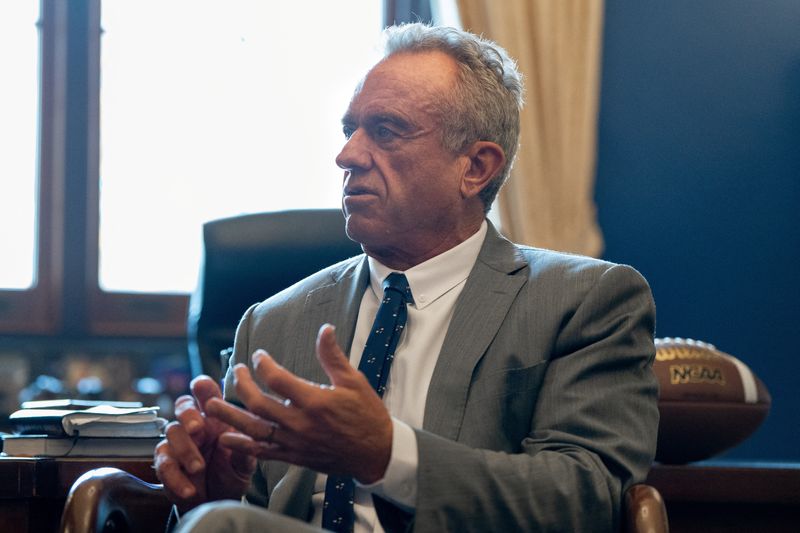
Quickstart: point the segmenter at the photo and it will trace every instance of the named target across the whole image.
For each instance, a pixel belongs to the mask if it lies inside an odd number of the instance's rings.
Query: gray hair
[[[454,98],[443,100],[440,105],[443,128],[442,142],[445,148],[458,153],[474,142],[481,140],[495,142],[503,149],[506,157],[505,166],[479,194],[484,206],[484,211],[488,212],[501,187],[508,177],[516,155],[519,142],[520,113],[523,103],[523,81],[515,62],[502,47],[491,41],[471,33],[453,28],[432,26],[420,23],[411,23],[386,28],[383,35],[385,42],[385,57],[404,52],[416,52],[439,51],[447,54],[458,62],[458,74]]]

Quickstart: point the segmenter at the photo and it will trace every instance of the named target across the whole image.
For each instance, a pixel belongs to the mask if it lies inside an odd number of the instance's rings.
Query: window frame
[[[99,234],[99,171],[100,55],[101,51],[100,0],[41,0],[39,21],[40,73],[38,128],[37,231],[35,282],[30,289],[0,289],[0,335],[42,335],[80,338],[98,336],[159,337],[182,338],[186,336],[186,318],[189,296],[181,294],[145,294],[104,292],[98,283]]]
[[[39,34],[39,95],[37,169],[37,232],[35,282],[31,288],[18,290],[0,290],[0,333],[47,334],[58,332],[62,321],[63,263],[64,238],[60,221],[64,219],[63,193],[65,184],[63,139],[65,135],[66,107],[65,81],[66,77],[67,21],[67,4],[54,0],[41,0],[40,15],[36,24]]]

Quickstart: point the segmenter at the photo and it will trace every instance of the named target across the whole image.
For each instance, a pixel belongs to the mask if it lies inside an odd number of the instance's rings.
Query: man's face
[[[343,207],[348,235],[360,243],[368,254],[395,268],[406,268],[448,249],[464,238],[458,235],[464,222],[464,207],[460,187],[462,177],[469,164],[469,157],[453,153],[442,146],[441,120],[437,104],[444,98],[451,98],[456,76],[456,65],[453,59],[440,52],[398,54],[385,60],[372,69],[351,102],[343,121],[347,142],[336,159],[337,165],[344,169]]]

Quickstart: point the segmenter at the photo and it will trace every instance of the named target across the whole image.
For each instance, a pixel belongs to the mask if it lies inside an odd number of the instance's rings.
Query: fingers
[[[225,433],[220,436],[220,443],[224,446],[232,450],[238,452],[235,456],[264,458],[271,457],[270,452],[279,446],[272,443],[256,440],[245,434],[229,432]]]
[[[239,408],[231,404],[218,399],[213,399],[208,402],[207,407],[209,414],[221,420],[255,440],[262,441],[268,440],[273,434],[275,430],[275,423],[247,410]],[[220,437],[220,441],[223,442],[222,435],[226,435],[230,433],[223,433]],[[248,408],[252,410],[247,402]]]
[[[256,350],[252,357],[253,369],[261,381],[268,386],[271,391],[284,398],[290,399],[295,406],[302,408],[315,398],[320,389],[330,388],[330,386],[310,382],[293,374],[281,366],[265,350]],[[333,385],[348,383],[354,375],[361,375],[351,367],[347,357],[338,345],[335,336],[335,328],[329,324],[324,324],[319,331],[316,348],[318,358],[324,370],[329,377]],[[250,375],[240,373],[234,370],[237,383],[237,394],[242,387],[240,398],[246,405],[250,405],[243,394],[253,399],[263,394]]]
[[[330,379],[333,386],[339,386],[345,383],[347,379],[351,377],[355,371],[351,366],[347,357],[338,345],[335,335],[335,327],[329,324],[324,324],[320,329],[317,338],[316,344],[317,356],[325,372]]]
[[[190,474],[194,474],[202,471],[205,466],[205,462],[199,447],[194,439],[180,422],[172,422],[166,426],[165,432],[166,439],[169,444],[169,448],[173,454],[174,458],[183,469]]]
[[[203,438],[203,430],[205,423],[204,418],[200,410],[194,397],[187,395],[182,395],[175,402],[175,417],[183,426],[186,432],[197,437],[199,445]]]
[[[196,495],[196,489],[187,475],[188,469],[181,461],[187,458],[187,454],[177,451],[181,448],[175,449],[169,439],[170,433],[174,440],[176,428],[181,427],[173,422],[172,429],[167,428],[168,438],[164,440],[155,448],[154,465],[157,476],[167,490],[182,500],[188,500]],[[198,454],[188,459],[189,464],[193,464],[193,468],[198,468],[196,461],[200,460],[199,469],[203,467],[202,459]],[[186,436],[187,442],[192,441]]]
[[[175,415],[177,420],[166,427],[165,431],[167,446],[163,447],[166,456],[162,453],[161,461],[166,461],[168,476],[174,467],[185,472],[190,475],[200,473],[206,466],[202,450],[203,446],[213,438],[213,421],[208,420],[204,415],[201,406],[206,404],[210,398],[221,396],[220,388],[212,379],[205,376],[199,376],[190,385],[193,396],[185,395],[178,398],[175,403]],[[181,474],[173,476],[180,485],[186,477]]]
[[[225,433],[220,436],[220,443],[227,448],[235,452],[233,455],[243,457],[251,457],[255,462],[256,458],[266,460],[274,460],[298,464],[303,463],[302,456],[298,455],[291,449],[277,444],[254,440],[247,436],[240,433]],[[305,463],[313,467],[310,462]]]
[[[289,398],[295,405],[302,406],[309,395],[317,386],[293,374],[280,365],[264,350],[257,350],[253,355],[253,366],[255,373],[269,388],[273,392],[283,398]],[[242,382],[242,386],[246,387],[247,391],[253,399],[264,394],[253,380],[249,372],[238,372],[235,368],[235,377]]]
[[[222,393],[216,382],[207,376],[199,376],[191,382],[190,387],[193,396],[186,395],[179,397],[175,403],[175,416],[190,434],[202,440],[202,429],[204,429],[205,421],[203,415],[205,403],[212,397],[221,397]]]

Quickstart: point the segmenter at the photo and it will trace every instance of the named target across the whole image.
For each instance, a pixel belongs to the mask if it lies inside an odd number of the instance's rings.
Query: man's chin
[[[381,233],[379,226],[375,221],[375,218],[356,213],[347,213],[345,217],[345,227],[348,237],[352,240],[359,243],[363,246],[371,243],[378,242],[385,239],[385,233]]]

